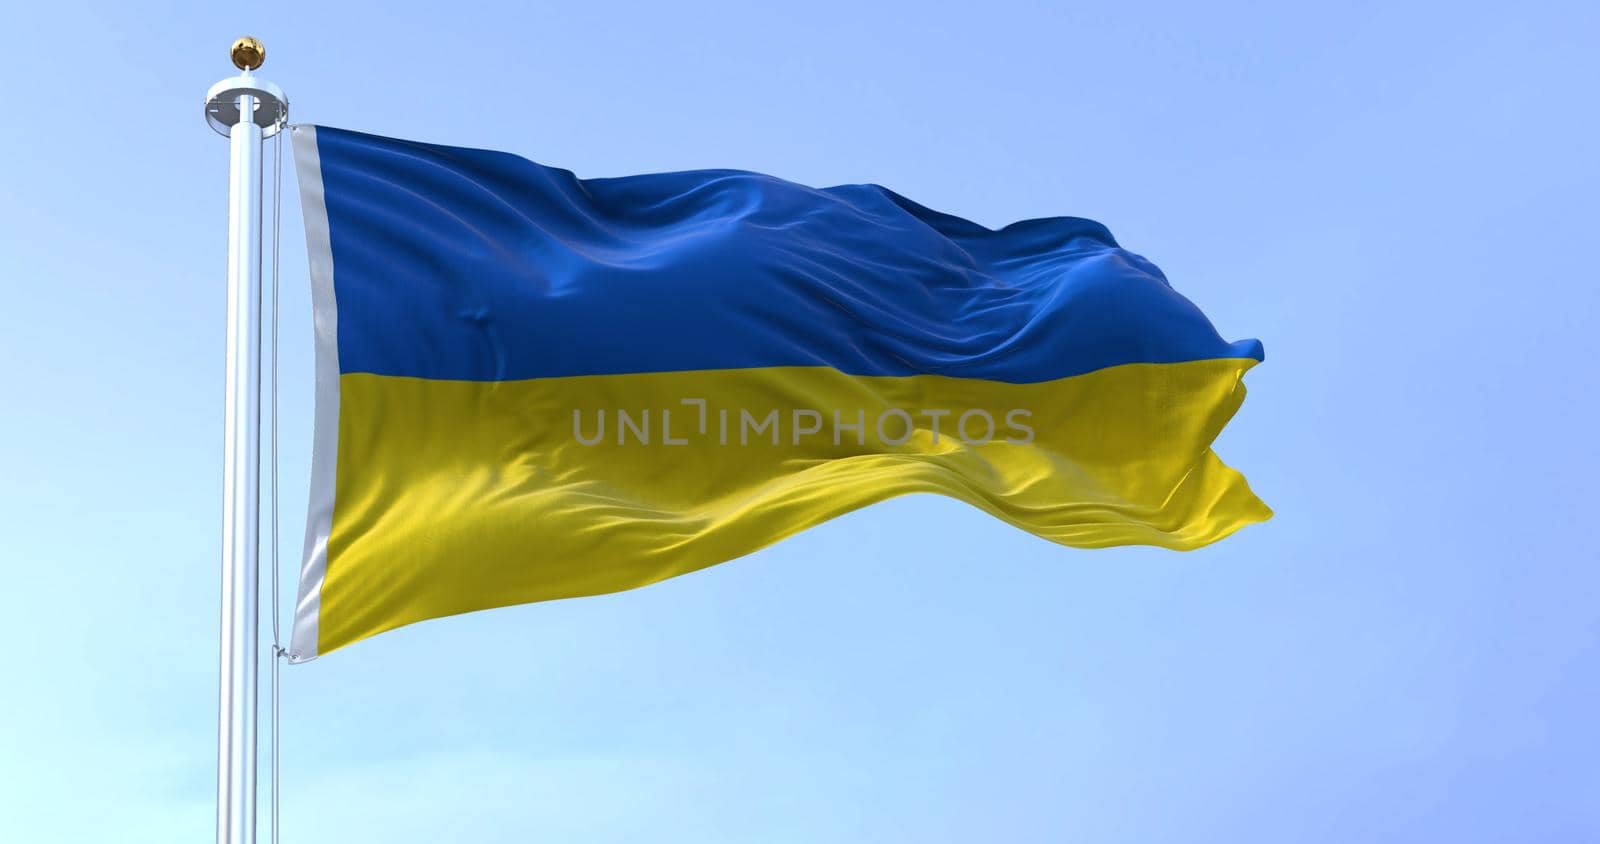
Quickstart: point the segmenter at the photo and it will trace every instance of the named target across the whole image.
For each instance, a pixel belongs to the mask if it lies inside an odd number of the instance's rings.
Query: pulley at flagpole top
[[[244,37],[234,42],[229,55],[241,74],[218,82],[207,92],[205,113],[208,124],[222,136],[231,136],[231,128],[240,122],[241,97],[247,95],[253,98],[249,107],[253,118],[252,123],[261,129],[263,139],[274,135],[287,124],[288,101],[282,90],[272,83],[254,76],[254,71],[260,68],[265,59],[265,48],[256,38]]]
[[[253,75],[265,59],[265,49],[258,40],[246,37],[234,42],[230,55],[240,74],[218,82],[206,93],[206,123],[230,140],[228,269],[220,635],[217,820],[218,844],[254,844],[256,831],[257,687],[259,664],[259,579],[260,381],[262,213],[261,186],[263,139],[277,134],[286,125],[288,102],[280,88]]]

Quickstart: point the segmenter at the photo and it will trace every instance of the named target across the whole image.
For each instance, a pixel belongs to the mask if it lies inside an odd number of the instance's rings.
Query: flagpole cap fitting
[[[249,36],[245,36],[235,40],[230,49],[230,56],[234,65],[241,71],[253,71],[258,69],[264,62],[266,56],[264,45],[256,38]]]
[[[263,138],[277,134],[287,123],[289,104],[285,95],[276,85],[255,76],[248,70],[241,74],[218,82],[206,93],[205,120],[219,134],[229,137],[233,126],[247,119],[261,128]],[[247,95],[252,98],[252,114],[247,118],[241,115],[240,100]]]

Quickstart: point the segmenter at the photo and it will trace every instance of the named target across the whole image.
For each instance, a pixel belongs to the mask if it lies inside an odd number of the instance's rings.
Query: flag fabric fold
[[[1081,548],[1141,543],[1183,550],[1203,546],[1271,513],[1209,446],[1244,398],[1242,374],[1263,357],[1257,341],[1226,342],[1151,262],[1121,248],[1101,224],[1078,218],[1033,219],[995,230],[928,209],[874,184],[818,189],[731,169],[588,180],[503,153],[400,141],[325,127],[297,126],[292,131],[311,261],[317,373],[311,511],[290,656],[297,662],[414,621],[492,607],[626,590],[735,558],[845,512],[897,495],[925,492],[952,496],[1046,539]]]

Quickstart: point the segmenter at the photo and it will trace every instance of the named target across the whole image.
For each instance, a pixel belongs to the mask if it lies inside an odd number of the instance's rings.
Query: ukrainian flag
[[[1258,341],[1226,342],[1151,262],[1121,248],[1101,224],[1078,218],[1029,219],[995,231],[921,206],[876,185],[814,189],[750,172],[716,170],[588,180],[508,154],[395,140],[324,127],[298,126],[292,135],[308,233],[317,349],[312,505],[291,650],[297,662],[412,622],[492,607],[631,589],[741,556],[827,519],[896,495],[931,492],[957,498],[1038,536],[1076,548],[1140,544],[1192,550],[1271,514],[1209,446],[1244,398],[1241,376],[1263,357]]]

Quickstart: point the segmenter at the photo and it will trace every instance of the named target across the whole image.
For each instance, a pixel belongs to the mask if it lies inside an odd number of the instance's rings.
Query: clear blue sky
[[[66,2],[12,4],[0,35],[0,286],[0,641],[0,841],[202,842],[212,835],[227,147],[201,120],[201,101],[239,33],[260,35],[297,119],[428,141],[506,149],[589,176],[702,167],[753,168],[814,185],[870,181],[989,225],[1056,213],[1095,217],[1160,266],[1232,338],[1261,337],[1268,361],[1249,375],[1250,400],[1217,445],[1279,515],[1202,552],[1064,550],[943,499],[902,499],[852,515],[742,560],[629,594],[492,611],[391,632],[285,674],[285,842],[399,841],[758,842],[1574,841],[1600,839],[1600,558],[1595,548],[1597,243],[1600,12],[1594,4],[1230,3],[684,3],[258,4],[239,10]],[[286,197],[284,251],[284,594],[293,588],[308,468],[311,330],[298,200]]]

